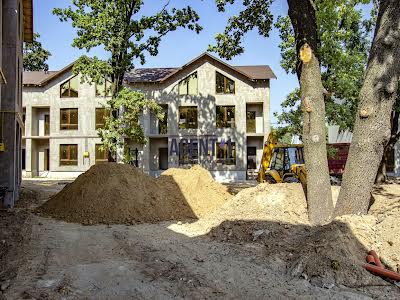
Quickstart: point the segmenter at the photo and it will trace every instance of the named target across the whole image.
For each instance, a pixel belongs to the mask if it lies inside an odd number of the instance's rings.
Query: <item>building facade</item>
[[[25,72],[24,80],[23,101],[25,125],[25,130],[23,138],[23,172],[25,177],[73,178],[85,171],[97,162],[107,160],[101,152],[102,158],[98,157],[101,140],[98,136],[97,129],[103,125],[103,119],[104,109],[102,108],[107,98],[99,93],[100,87],[80,82],[80,76],[74,76],[72,72],[72,64],[57,72]]]
[[[0,197],[1,205],[11,208],[18,199],[21,183],[21,170],[22,164],[21,139],[23,131],[22,108],[22,74],[23,64],[22,53],[24,41],[31,42],[33,38],[32,0],[3,0],[0,4],[0,84]]]
[[[270,79],[276,78],[269,66],[245,66],[233,67],[206,53],[179,68],[164,68],[136,69],[125,77],[125,86],[144,92],[149,99],[153,99],[165,109],[165,119],[160,121],[148,111],[144,111],[141,122],[148,140],[147,144],[141,145],[126,141],[125,153],[130,153],[131,161],[151,175],[158,176],[163,170],[173,167],[189,167],[194,164],[199,164],[205,167],[219,180],[243,180],[253,176],[260,163],[264,142],[270,130]],[[25,76],[23,101],[26,121],[26,125],[24,150],[26,154],[25,169],[26,176],[71,177],[87,170],[92,164],[106,160],[106,154],[98,149],[101,142],[96,133],[96,127],[101,127],[101,120],[104,113],[101,109],[106,100],[107,86],[100,87],[80,82],[79,77],[73,77],[70,66],[58,72],[30,72]]]

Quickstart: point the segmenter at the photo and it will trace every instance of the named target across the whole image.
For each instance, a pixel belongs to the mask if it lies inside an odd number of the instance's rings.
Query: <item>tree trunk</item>
[[[297,52],[301,60],[297,71],[299,79],[301,91],[303,118],[303,136],[305,161],[305,165],[307,172],[307,198],[309,219],[312,224],[322,224],[330,221],[333,210],[332,198],[327,157],[325,123],[325,107],[319,60],[316,55],[319,43],[318,40],[315,10],[315,6],[312,0],[288,0],[289,8],[289,14],[296,36],[296,44]]]
[[[376,184],[382,184],[386,182],[387,180],[387,166],[388,156],[394,147],[398,140],[400,135],[400,132],[398,132],[399,126],[399,120],[400,112],[396,111],[395,109],[392,113],[391,122],[391,135],[389,141],[384,150],[384,152],[378,171],[375,181]],[[398,94],[396,100],[397,101],[399,101]]]
[[[389,140],[391,131],[391,114],[396,99],[400,68],[399,62],[400,56],[400,6],[397,0],[381,0],[375,33],[363,86],[360,92],[360,99],[353,133],[353,137],[345,170],[341,189],[335,211],[335,216],[350,214],[366,214],[369,206],[370,196],[379,166],[386,146]]]

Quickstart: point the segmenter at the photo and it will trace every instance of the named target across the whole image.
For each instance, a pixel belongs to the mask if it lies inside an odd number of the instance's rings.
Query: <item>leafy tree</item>
[[[115,107],[121,107],[125,108],[120,113],[118,119],[111,116],[106,117],[104,128],[98,130],[103,142],[102,149],[111,151],[114,154],[117,150],[118,146],[123,146],[126,137],[140,144],[146,144],[146,139],[140,122],[140,118],[144,109],[146,109],[153,113],[161,120],[164,116],[163,108],[157,104],[154,100],[147,99],[143,93],[138,91],[134,91],[128,88],[123,87],[112,102]],[[112,109],[111,105],[108,103],[105,107],[108,111]]]
[[[123,138],[129,138],[136,142],[145,143],[143,132],[140,127],[132,124],[136,117],[132,116],[127,118],[133,130],[123,131],[126,136],[120,137],[121,131],[115,127],[119,122],[119,109],[129,107],[135,112],[146,106],[154,107],[153,103],[144,100],[142,96],[130,94],[134,99],[129,98],[126,91],[119,97],[123,84],[124,76],[127,71],[134,69],[136,59],[144,65],[146,53],[153,56],[158,55],[158,48],[163,37],[169,33],[180,28],[187,28],[198,33],[202,28],[198,25],[199,15],[189,6],[183,9],[169,8],[169,2],[162,6],[158,12],[149,16],[143,15],[142,11],[144,0],[73,0],[72,5],[65,9],[57,8],[52,12],[59,17],[61,21],[72,21],[72,25],[77,31],[77,35],[74,39],[72,45],[79,49],[84,49],[88,52],[95,47],[101,47],[110,55],[106,61],[95,57],[82,56],[76,63],[73,72],[82,74],[82,80],[89,82],[102,83],[106,77],[112,82],[112,96],[107,105],[111,112],[107,127],[107,134],[103,133],[102,137],[104,143],[113,149],[112,144],[117,144]]]
[[[49,51],[43,48],[42,44],[37,40],[41,37],[38,33],[34,33],[33,38],[33,42],[24,42],[23,49],[23,67],[24,71],[48,71],[49,67],[46,62],[51,55]]]
[[[334,214],[338,215],[351,214],[364,214],[368,211],[370,196],[379,166],[386,146],[390,139],[391,125],[393,108],[397,100],[400,75],[400,68],[398,61],[400,54],[400,7],[397,0],[380,0],[379,9],[374,37],[369,57],[364,83],[361,89],[354,127],[352,141],[341,188]]]
[[[364,19],[360,5],[368,4],[371,0],[353,0],[325,1],[315,0],[318,34],[320,41],[318,52],[320,60],[323,84],[325,91],[326,119],[328,124],[339,125],[340,130],[353,130],[354,117],[357,106],[359,92],[363,82],[363,76],[367,62],[369,49],[371,42],[370,37],[375,21],[376,9],[372,10],[370,18]],[[280,30],[281,44],[281,65],[287,73],[296,74],[296,61],[295,36],[289,16],[279,16],[275,26]],[[301,136],[302,121],[300,104],[301,102],[299,90],[295,89],[282,103],[283,112],[274,114],[287,131]]]
[[[323,97],[323,89],[319,59],[319,41],[316,16],[316,8],[312,0],[288,0],[290,20],[295,34],[293,53],[295,69],[299,79],[301,89],[303,124],[303,134],[305,161],[307,172],[307,197],[310,222],[317,224],[322,224],[330,219],[333,209],[327,158],[327,153],[325,137],[325,105]],[[247,0],[243,2],[244,10],[237,16],[231,17],[224,32],[216,37],[217,45],[208,47],[209,49],[228,59],[243,52],[242,39],[245,33],[256,28],[262,36],[267,37],[271,28],[273,18],[270,12],[270,5],[272,1]],[[228,3],[233,4],[235,0],[217,0],[218,10],[223,11]]]

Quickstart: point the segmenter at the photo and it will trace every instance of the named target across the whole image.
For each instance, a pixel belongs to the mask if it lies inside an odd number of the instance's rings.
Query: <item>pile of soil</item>
[[[196,165],[188,169],[171,168],[162,173],[162,174],[158,179],[158,183],[161,184],[165,191],[175,195],[175,197],[184,197],[189,203],[191,208],[195,213],[197,217],[202,218],[223,205],[228,199],[232,198],[231,194],[228,192],[228,188],[219,183],[216,182],[208,171],[200,166]],[[177,186],[180,190],[175,190]]]
[[[388,268],[399,271],[400,255],[400,241],[397,237],[400,230],[400,197],[388,198],[386,194],[375,196],[375,202],[366,216],[349,215],[337,218],[329,224],[322,226],[311,226],[308,221],[306,200],[300,184],[277,184],[275,185],[262,185],[242,191],[234,198],[227,202],[213,214],[216,219],[218,213],[224,214],[218,217],[220,222],[213,221],[214,226],[208,234],[212,239],[239,244],[248,243],[260,243],[265,246],[266,258],[272,263],[281,262],[288,273],[294,276],[303,278],[320,287],[330,288],[339,285],[354,287],[365,285],[387,285],[388,283],[366,271],[363,266],[368,251],[372,249],[376,250]],[[338,193],[337,187],[334,187],[334,194]]]
[[[246,189],[240,192],[233,198],[225,203],[214,215],[223,216],[224,220],[259,220],[284,221],[288,223],[299,224],[308,223],[307,204],[303,189],[301,184],[286,183],[280,184],[265,184],[260,184],[253,188]]]
[[[229,197],[224,187],[214,182],[209,172],[199,167],[187,170],[172,169],[156,179],[129,165],[112,163],[93,165],[88,171],[82,174],[73,182],[39,208],[41,214],[72,222],[82,223],[87,225],[103,223],[101,224],[151,223],[169,220],[195,219],[213,210]]]

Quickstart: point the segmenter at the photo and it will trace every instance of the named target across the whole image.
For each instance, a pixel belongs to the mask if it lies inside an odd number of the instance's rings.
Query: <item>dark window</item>
[[[78,91],[79,83],[77,75],[61,85],[60,88],[60,97],[64,98],[67,97],[78,97]]]
[[[105,151],[101,149],[102,144],[96,144],[95,147],[95,162],[96,164],[101,163],[108,162],[108,151]]]
[[[107,110],[104,108],[96,108],[95,111],[95,115],[96,129],[103,128],[104,128],[107,115]]]
[[[25,170],[26,168],[26,149],[22,149],[22,170]]]
[[[230,143],[218,143],[217,141],[216,146],[216,154],[217,158],[216,162],[220,164],[229,165],[236,165],[236,150],[235,143],[233,142],[229,144]]]
[[[167,124],[168,116],[168,105],[161,105],[163,109],[164,113],[164,118],[161,120],[159,120],[158,127],[159,134],[167,134],[168,130]]]
[[[77,130],[78,128],[78,109],[60,109],[60,129],[63,130]]]
[[[61,144],[60,147],[60,166],[77,165],[78,165],[78,145],[74,144]]]
[[[187,143],[183,143],[180,145],[179,158],[179,164],[181,165],[194,164],[198,164],[198,144],[196,143],[191,143],[193,144]],[[191,156],[190,153],[190,147],[192,147],[191,152],[192,150]]]
[[[234,94],[235,92],[235,82],[227,77],[218,72],[216,72],[216,93],[219,94]]]
[[[23,123],[24,127],[23,125],[22,131],[22,135],[25,136],[25,132],[26,120],[26,114],[24,113],[22,117]]]
[[[257,169],[256,160],[257,153],[256,148],[257,147],[247,147],[247,169]]]
[[[217,106],[216,109],[216,124],[217,128],[234,128],[235,126],[235,106]]]
[[[168,148],[159,148],[159,168],[160,170],[164,170],[168,169]]]
[[[190,106],[191,107],[188,106],[184,107],[180,107],[179,110],[179,128],[182,129],[194,129],[198,128],[197,113],[197,108],[195,105],[194,107]]]
[[[45,117],[45,134],[46,136],[50,135],[50,115],[46,114]]]
[[[112,84],[110,81],[106,80],[103,83],[95,84],[96,93],[96,97],[111,97],[112,95]]]
[[[255,133],[256,131],[256,112],[254,111],[247,111],[247,117],[246,121],[247,125],[247,132],[250,133]]]
[[[197,72],[196,72],[192,74],[186,77],[186,78],[179,82],[179,94],[182,95],[197,95],[198,93],[198,85]]]

